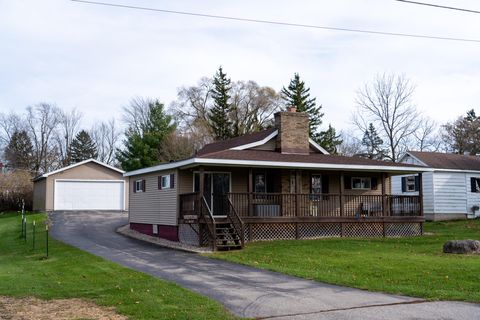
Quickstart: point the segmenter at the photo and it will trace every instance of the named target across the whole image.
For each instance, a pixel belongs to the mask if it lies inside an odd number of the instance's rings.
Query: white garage
[[[125,185],[124,181],[98,180],[84,181],[86,180],[55,180],[54,201],[54,210],[125,210]]]
[[[42,175],[34,179],[33,209],[39,211],[52,211],[56,210],[60,211],[71,210],[107,210],[124,211],[128,210],[128,178],[123,177],[124,171],[93,159],[89,159]]]

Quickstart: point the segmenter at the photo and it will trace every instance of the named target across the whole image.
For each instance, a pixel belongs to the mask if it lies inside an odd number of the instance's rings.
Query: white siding
[[[467,195],[466,175],[465,173],[443,172],[437,172],[435,172],[433,181],[434,185],[434,189],[435,213],[458,214],[467,214]]]
[[[424,214],[433,214],[435,209],[434,206],[434,199],[433,176],[433,172],[427,172],[422,174],[423,186],[423,198]],[[404,177],[411,176],[411,175],[392,176],[392,195],[418,195],[418,192],[402,192],[401,180],[403,176]]]
[[[410,164],[414,165],[425,166],[425,164],[421,162],[420,162],[408,154],[406,154],[402,159],[402,163]]]
[[[168,171],[158,172],[135,176],[130,177],[130,196],[129,221],[133,223],[140,223],[177,226],[177,206],[178,198],[176,189],[178,185],[178,175],[176,171]],[[171,174],[175,174],[174,188],[158,190],[158,177],[162,175],[168,175]],[[134,192],[133,187],[133,182],[137,180],[146,180],[146,192]]]
[[[471,210],[472,206],[479,206],[480,208],[480,193],[472,193],[471,190],[471,178],[473,177],[480,178],[480,171],[479,173],[473,174],[472,173],[466,174],[467,197],[467,210],[469,214],[473,214]],[[477,216],[480,215],[480,211],[477,211],[476,214]]]

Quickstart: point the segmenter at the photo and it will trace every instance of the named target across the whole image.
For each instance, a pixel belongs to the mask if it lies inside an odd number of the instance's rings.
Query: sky
[[[83,126],[88,127],[98,120],[121,119],[121,109],[134,96],[158,98],[168,106],[176,98],[178,87],[195,85],[202,76],[213,76],[220,65],[233,80],[255,80],[258,84],[279,90],[288,84],[294,73],[298,72],[324,109],[324,126],[329,123],[341,130],[350,128],[357,91],[378,74],[385,73],[403,74],[416,85],[414,101],[420,111],[441,123],[451,121],[472,108],[480,109],[480,43],[474,43],[407,38],[250,23],[92,5],[63,0],[0,0],[0,112],[23,111],[27,106],[42,102],[54,103],[65,110],[76,108],[84,114]],[[103,2],[171,10],[325,26],[462,38],[480,39],[480,15],[408,4],[392,0],[230,1],[103,0]],[[480,10],[479,0],[424,0],[432,3]]]

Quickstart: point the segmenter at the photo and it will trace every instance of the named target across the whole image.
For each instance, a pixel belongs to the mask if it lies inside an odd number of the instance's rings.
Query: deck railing
[[[229,193],[225,195],[212,195],[212,200],[217,201],[216,210],[225,208],[225,213],[214,212],[214,214],[227,214],[230,204],[239,218],[252,217],[334,217],[357,218],[394,216],[422,216],[422,210],[419,196],[375,195],[351,195],[329,194],[294,194],[272,193]],[[199,208],[198,193],[180,194],[180,218],[186,218],[190,215],[195,213],[195,208]],[[217,204],[221,201],[222,205]]]

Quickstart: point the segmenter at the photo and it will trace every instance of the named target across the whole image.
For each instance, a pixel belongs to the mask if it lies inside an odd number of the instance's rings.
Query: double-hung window
[[[352,184],[351,182],[352,189],[363,190],[370,190],[371,188],[371,178],[369,177],[353,177],[352,180]]]
[[[137,192],[141,192],[145,191],[143,189],[143,180],[136,180],[135,183],[135,190],[133,191]]]
[[[163,175],[165,176],[161,176],[161,189],[166,189],[170,188],[170,175]]]

